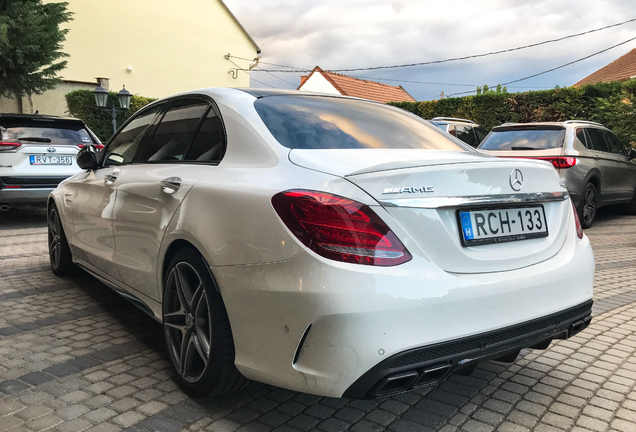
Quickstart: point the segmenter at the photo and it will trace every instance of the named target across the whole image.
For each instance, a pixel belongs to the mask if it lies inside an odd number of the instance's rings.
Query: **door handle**
[[[174,193],[180,188],[182,180],[178,177],[172,177],[164,179],[160,182],[160,186],[163,192],[167,194],[172,194]]]
[[[104,176],[104,180],[107,185],[111,185],[116,181],[117,177],[117,175],[115,174],[108,174]]]

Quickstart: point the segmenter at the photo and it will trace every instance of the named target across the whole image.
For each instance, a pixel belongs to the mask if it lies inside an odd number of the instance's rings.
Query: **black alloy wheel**
[[[582,200],[579,206],[579,218],[583,228],[589,228],[593,223],[597,214],[598,200],[598,193],[595,185],[591,183],[587,183],[585,187]]]
[[[192,396],[217,395],[237,390],[246,386],[250,382],[240,374],[234,365],[234,346],[228,317],[221,297],[201,255],[193,249],[181,249],[172,259],[164,282],[163,319],[164,334],[171,361],[181,387]]]
[[[70,250],[63,228],[58,211],[54,203],[52,204],[48,213],[48,245],[49,255],[52,271],[56,276],[66,276],[72,273],[74,269],[74,265],[72,261],[72,256]]]

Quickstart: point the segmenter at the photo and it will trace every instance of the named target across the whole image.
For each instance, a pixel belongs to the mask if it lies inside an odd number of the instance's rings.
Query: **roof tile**
[[[624,81],[636,75],[636,48],[616,60],[572,85],[575,87],[601,82]]]
[[[386,84],[362,79],[323,70],[317,65],[307,77],[301,77],[301,84],[297,89],[301,89],[314,72],[321,73],[342,95],[367,99],[383,103],[392,102],[415,102],[417,101],[400,86],[393,86]]]

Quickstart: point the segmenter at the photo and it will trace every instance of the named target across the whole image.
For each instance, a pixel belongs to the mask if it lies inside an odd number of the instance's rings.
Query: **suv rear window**
[[[35,144],[79,145],[84,144],[97,144],[85,128],[84,123],[77,121],[72,121],[49,119],[11,118],[0,118],[0,131],[2,141]]]
[[[529,129],[519,128],[512,129],[493,129],[489,135],[480,144],[479,149],[490,150],[540,150],[557,148],[562,147],[565,135],[565,129],[561,128],[547,129],[527,128]]]
[[[401,149],[435,149],[459,151],[467,151],[468,147],[454,141],[426,121],[410,115],[399,109],[376,103],[333,97],[299,96],[269,96],[255,100],[256,110],[267,127],[280,144],[291,149],[310,149],[365,148],[384,149],[388,148]]]

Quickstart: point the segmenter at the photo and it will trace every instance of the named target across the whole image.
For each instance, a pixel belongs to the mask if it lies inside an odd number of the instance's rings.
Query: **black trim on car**
[[[59,183],[70,176],[2,176],[0,179],[0,189],[9,186],[18,186],[21,188],[53,188],[57,187]]]
[[[364,374],[345,391],[344,396],[352,398],[374,398],[387,396],[415,389],[434,386],[451,373],[470,374],[477,364],[490,360],[514,361],[521,349],[528,348],[545,349],[553,339],[566,339],[586,328],[590,324],[593,301],[589,301],[554,314],[505,328],[464,338],[408,350],[394,355],[381,362]]]

